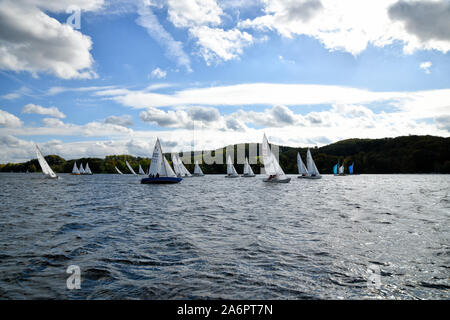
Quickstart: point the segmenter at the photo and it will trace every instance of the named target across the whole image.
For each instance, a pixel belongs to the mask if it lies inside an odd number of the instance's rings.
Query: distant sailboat
[[[173,170],[165,157],[164,157],[159,139],[157,138],[153,153],[149,171],[149,177],[141,179],[141,184],[168,184],[179,183],[183,179],[177,176]]]
[[[263,139],[262,150],[264,167],[265,171],[270,177],[263,179],[264,182],[287,183],[292,179],[287,177],[270,149],[265,133]]]
[[[199,165],[198,160],[196,160],[195,163],[194,171],[193,176],[204,176],[204,174],[201,169]]]
[[[349,166],[348,169],[350,175],[354,174],[353,170],[354,166],[354,163],[351,163],[353,164]]]
[[[339,160],[338,162],[333,168],[333,174],[336,176],[345,176],[344,170],[344,166],[343,164],[341,165],[339,164]]]
[[[298,171],[300,175],[298,178],[303,178],[307,176],[308,174],[308,170],[306,168],[304,163],[303,162],[299,153],[297,153],[297,157]]]
[[[59,178],[54,172],[48,164],[41,152],[39,148],[36,143],[35,148],[36,146],[36,152],[37,158],[42,170],[42,172],[46,177],[47,178],[57,179]]]
[[[133,175],[137,175],[131,166],[128,162],[127,160],[126,163],[126,164],[128,168],[131,172]]]
[[[315,164],[313,159],[309,148],[308,147],[307,154],[307,176],[303,177],[309,179],[320,179],[321,177],[321,176]]]
[[[139,165],[139,175],[146,175],[146,174],[142,168],[140,164]]]
[[[81,175],[82,173],[82,175],[85,174],[85,169],[84,171],[83,166],[81,162],[80,165],[79,171]]]
[[[72,175],[80,175],[80,172],[77,166],[76,162],[74,162],[73,170],[72,171]]]
[[[342,164],[339,169],[339,175],[345,175],[344,168],[344,164]]]
[[[242,177],[255,177],[255,175],[250,165],[247,156],[245,159],[244,167],[244,171]]]
[[[333,173],[334,175],[338,175],[338,171],[339,163],[338,163],[334,165],[333,168]]]
[[[123,174],[115,165],[115,170],[116,170],[118,174],[123,175]]]
[[[235,178],[240,177],[235,169],[231,159],[231,157],[232,156],[228,155],[227,162],[227,175],[224,177],[229,178]]]
[[[176,173],[178,177],[190,177],[192,176],[188,170],[186,168],[177,154],[172,154],[172,161],[175,173]]]
[[[87,162],[85,168],[85,173],[83,173],[87,175],[91,175],[93,174],[90,168],[89,169],[89,165]]]

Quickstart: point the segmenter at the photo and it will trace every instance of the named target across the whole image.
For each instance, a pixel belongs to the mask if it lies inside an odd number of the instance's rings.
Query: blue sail
[[[353,162],[351,166],[349,166],[348,171],[349,169],[349,174],[353,174],[353,164],[354,166]]]
[[[337,163],[333,168],[333,173],[336,174],[337,174],[338,167]]]

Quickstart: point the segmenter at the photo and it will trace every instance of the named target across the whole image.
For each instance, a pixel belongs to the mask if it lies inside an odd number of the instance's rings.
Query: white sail
[[[254,176],[255,175],[248,161],[248,158],[246,162],[248,170],[248,175]]]
[[[139,165],[139,175],[145,175],[145,173],[142,168],[140,164]]]
[[[37,158],[42,170],[43,174],[51,178],[57,178],[57,175],[56,175],[48,164],[37,145],[35,145],[36,147],[36,152]]]
[[[248,161],[248,160],[247,156],[245,159],[243,175],[246,176],[253,176],[255,175]]]
[[[157,138],[153,153],[149,171],[149,175],[154,175],[156,176],[157,174],[162,177],[164,176],[171,177],[177,177],[167,160],[163,155],[162,150],[160,143],[159,138]]]
[[[297,161],[299,174],[303,175],[307,175],[308,173],[307,169],[306,169],[305,165],[302,160],[300,155],[298,152],[297,157]]]
[[[320,176],[320,174],[314,162],[310,151],[308,147],[307,156],[307,166],[308,176]]]
[[[177,176],[183,176],[184,174],[184,173],[179,163],[179,160],[176,154],[172,154],[171,159],[172,157],[172,163],[174,171],[175,172]]]
[[[343,165],[339,167],[339,174],[344,174],[344,165]]]
[[[82,163],[80,163],[80,167],[79,170],[80,174],[85,174],[85,170],[83,168]]]
[[[231,157],[232,156],[228,155],[227,162],[227,175],[232,176],[238,176],[238,174],[235,169],[231,159]]]
[[[129,163],[128,162],[127,160],[126,163],[126,164],[128,168],[134,176],[135,175],[137,174],[135,172]]]
[[[72,169],[72,174],[80,174],[79,170],[77,166],[76,162],[74,162],[73,171]]]
[[[271,151],[265,134],[264,133],[262,149],[263,157],[264,168],[267,175],[272,175],[276,176],[280,179],[284,179],[288,178],[285,175],[284,171],[283,171],[275,157]]]
[[[180,166],[181,170],[185,176],[192,176],[191,174],[184,165],[181,159],[177,156],[178,162],[178,163]]]
[[[204,176],[202,175],[204,175],[199,165],[198,160],[195,161],[194,175]]]
[[[115,165],[115,170],[116,170],[118,174],[123,175],[123,174]]]
[[[249,167],[251,166],[249,166],[247,157],[246,156],[245,160],[243,172],[244,175],[248,175],[249,173]]]
[[[92,173],[89,167],[89,165],[90,164],[86,163],[85,172],[85,174],[87,174],[91,175]]]

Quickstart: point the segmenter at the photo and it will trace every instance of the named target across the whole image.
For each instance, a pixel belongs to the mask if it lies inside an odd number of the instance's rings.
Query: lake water
[[[292,299],[341,299],[380,298],[403,299],[450,299],[450,195],[450,175],[364,175],[340,177],[325,176],[320,180],[297,179],[294,175],[290,184],[267,184],[262,182],[262,177],[226,179],[221,175],[185,179],[178,185],[140,185],[138,177],[125,175],[72,176],[63,173],[60,180],[46,180],[39,174],[0,174],[0,299],[56,298],[61,299]],[[68,290],[66,286],[68,265],[77,265],[81,272],[81,289]]]

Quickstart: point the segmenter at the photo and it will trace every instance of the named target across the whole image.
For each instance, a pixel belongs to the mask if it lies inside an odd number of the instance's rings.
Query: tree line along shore
[[[364,174],[425,173],[450,173],[450,138],[431,136],[401,136],[403,137],[376,139],[348,139],[320,147],[310,148],[311,152],[318,170],[324,174],[331,174],[334,165],[338,162],[347,166],[354,163],[355,173]],[[93,173],[116,173],[115,166],[124,173],[130,173],[125,162],[126,160],[136,171],[140,164],[142,168],[148,168],[151,160],[147,158],[128,155],[111,155],[104,158],[83,158],[66,160],[57,155],[48,155],[44,158],[56,173],[71,173],[75,161],[79,163],[88,163]],[[298,151],[304,158],[308,148],[298,148],[283,146],[279,146],[279,159],[280,165],[287,174],[294,174],[298,173],[296,157]],[[36,158],[23,163],[16,163],[0,164],[0,172],[40,172],[40,167]],[[223,155],[223,164],[199,164],[205,174],[223,174],[226,170],[226,147],[211,151],[212,156]],[[199,159],[200,152],[184,152],[183,157],[191,157],[191,163],[184,164],[191,173],[194,167],[194,158]],[[259,153],[253,159],[250,155],[249,160],[254,172],[259,174],[262,163]],[[244,145],[234,145],[234,164],[237,171],[242,173],[244,164],[236,161],[237,148]],[[245,155],[249,157],[249,147],[259,151],[255,143],[245,144]],[[167,158],[171,159],[170,154],[166,153]],[[148,150],[150,155],[152,150]]]

